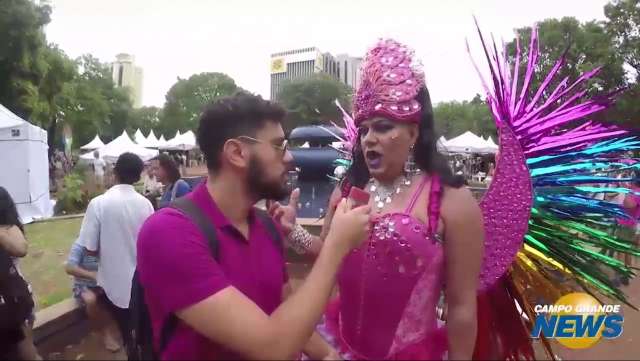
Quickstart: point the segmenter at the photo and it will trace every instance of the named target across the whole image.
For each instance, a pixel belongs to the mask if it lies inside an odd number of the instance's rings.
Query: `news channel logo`
[[[553,305],[536,305],[534,309],[536,316],[533,329],[531,331],[531,337],[538,338],[542,335],[547,338],[555,339],[564,346],[571,349],[583,349],[593,347],[603,338],[612,339],[622,336],[624,317],[621,313],[621,306],[617,304],[601,304],[592,296],[586,293],[572,293],[563,296]]]

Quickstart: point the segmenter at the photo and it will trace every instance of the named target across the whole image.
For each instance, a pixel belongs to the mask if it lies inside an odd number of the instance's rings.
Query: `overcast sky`
[[[268,98],[270,89],[269,62],[271,53],[298,48],[316,46],[322,51],[334,54],[344,53],[361,57],[378,37],[392,37],[413,47],[424,64],[427,81],[434,102],[470,99],[482,89],[466,52],[465,37],[476,51],[480,47],[472,16],[476,16],[483,31],[506,41],[513,39],[514,29],[551,17],[573,16],[582,21],[604,18],[603,10],[606,0],[453,0],[442,1],[422,0],[318,0],[314,1],[289,0],[53,0],[52,22],[46,28],[48,41],[58,43],[72,58],[88,52],[105,62],[114,61],[116,53],[132,53],[144,71],[143,104],[162,106],[167,91],[178,77],[185,78],[200,72],[223,72],[231,76],[240,86]]]

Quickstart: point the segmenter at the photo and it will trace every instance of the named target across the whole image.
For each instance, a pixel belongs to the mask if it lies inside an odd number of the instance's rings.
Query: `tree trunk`
[[[48,128],[47,126],[48,146],[48,151],[49,161],[53,155],[54,150],[56,133],[57,127],[57,123],[56,119],[54,115],[50,121]]]

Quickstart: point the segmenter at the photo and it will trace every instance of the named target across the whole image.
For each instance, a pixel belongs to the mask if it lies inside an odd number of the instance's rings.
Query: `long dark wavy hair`
[[[24,234],[24,230],[22,222],[20,221],[16,206],[12,198],[8,192],[5,188],[0,186],[0,226],[18,226]]]
[[[415,99],[422,105],[422,112],[419,127],[419,132],[413,152],[414,160],[417,166],[425,173],[439,176],[443,184],[452,187],[457,188],[461,187],[464,183],[463,177],[454,175],[447,162],[444,156],[437,151],[437,135],[435,132],[433,110],[429,93],[426,87],[422,87]],[[352,157],[353,161],[346,175],[347,185],[352,185],[360,188],[364,187],[369,180],[370,176],[361,147],[361,140],[359,136],[354,147]]]

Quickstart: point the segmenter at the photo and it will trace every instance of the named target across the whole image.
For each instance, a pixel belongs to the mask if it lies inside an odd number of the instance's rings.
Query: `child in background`
[[[74,277],[73,290],[73,296],[79,303],[85,307],[90,323],[93,324],[93,328],[102,334],[104,344],[106,349],[112,352],[117,352],[121,347],[117,339],[117,332],[115,323],[111,318],[107,310],[98,303],[99,295],[103,292],[101,288],[97,286],[96,277],[98,266],[98,261],[96,257],[88,254],[87,250],[76,241],[71,247],[65,269],[66,273]]]

